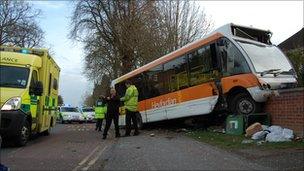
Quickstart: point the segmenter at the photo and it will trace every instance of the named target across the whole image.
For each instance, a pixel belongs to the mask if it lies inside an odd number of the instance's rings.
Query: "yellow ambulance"
[[[16,144],[21,146],[26,145],[31,135],[37,133],[42,133],[46,135],[49,135],[51,127],[55,126],[56,118],[56,112],[58,100],[58,85],[60,69],[59,67],[46,49],[31,49],[15,47],[0,46],[0,95],[1,121],[0,134],[3,139],[13,139]]]

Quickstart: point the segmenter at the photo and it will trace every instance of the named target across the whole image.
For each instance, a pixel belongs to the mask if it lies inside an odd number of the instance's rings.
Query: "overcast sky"
[[[71,12],[72,12],[72,3],[64,1],[31,1],[36,9],[41,9],[44,15],[39,20],[40,24],[45,33],[46,38],[45,43],[46,47],[50,47],[54,53],[54,58],[61,68],[60,83],[59,89],[60,93],[63,96],[65,104],[78,105],[82,103],[84,94],[92,92],[93,84],[86,79],[82,73],[84,66],[83,52],[81,44],[71,41],[68,37]],[[274,44],[278,44],[286,39],[298,31],[303,27],[303,7],[304,1],[249,1],[245,2],[239,1],[197,1],[201,8],[214,23],[214,29],[228,23],[240,24],[246,26],[251,26],[263,29],[268,29],[273,32],[272,41]]]

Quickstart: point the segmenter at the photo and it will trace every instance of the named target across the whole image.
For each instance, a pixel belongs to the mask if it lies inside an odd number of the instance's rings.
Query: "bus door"
[[[182,97],[182,101],[187,101],[187,112],[190,115],[208,114],[208,113],[212,112],[218,100],[218,89],[216,85],[216,80],[218,80],[218,67],[215,43],[213,43],[201,47],[193,51],[188,54],[189,68],[189,80],[190,88],[183,90]]]

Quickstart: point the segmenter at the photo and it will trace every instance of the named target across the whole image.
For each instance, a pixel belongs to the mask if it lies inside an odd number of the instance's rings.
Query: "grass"
[[[282,149],[299,148],[304,149],[304,141],[300,141],[296,142],[295,141],[287,142],[280,142],[274,143],[266,142],[259,145],[258,146],[257,141],[256,141],[252,143],[245,144],[241,142],[244,140],[250,140],[250,138],[247,138],[243,135],[229,135],[221,133],[208,131],[197,130],[186,133],[188,136],[202,142],[222,148],[227,149],[244,149],[248,148],[269,149]]]

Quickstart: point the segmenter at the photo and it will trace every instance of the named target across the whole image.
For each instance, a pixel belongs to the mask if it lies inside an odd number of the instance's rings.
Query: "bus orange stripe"
[[[166,104],[168,105],[174,103],[180,103],[197,99],[199,99],[214,96],[213,94],[213,90],[212,90],[215,86],[213,82],[208,82],[210,83],[206,83],[188,88],[174,92],[163,95],[149,99],[144,100],[140,102],[139,101],[139,106],[138,110],[141,111],[149,110],[155,107],[155,103],[162,106]],[[154,103],[154,107],[153,106]]]

